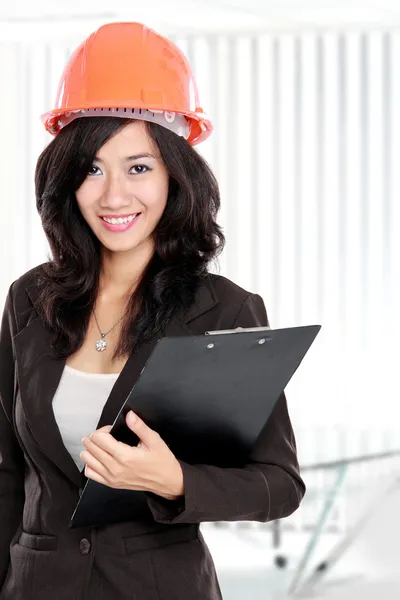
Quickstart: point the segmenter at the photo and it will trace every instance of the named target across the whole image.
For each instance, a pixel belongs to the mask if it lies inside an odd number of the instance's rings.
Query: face
[[[134,122],[121,130],[101,147],[85,180],[75,194],[81,213],[107,253],[134,253],[154,246],[153,233],[164,211],[167,202],[169,177],[158,151],[148,133],[144,122]]]

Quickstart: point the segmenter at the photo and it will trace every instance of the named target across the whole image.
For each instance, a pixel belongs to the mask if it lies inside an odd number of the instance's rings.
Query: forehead
[[[98,157],[101,158],[108,157],[114,155],[124,156],[143,153],[154,153],[155,149],[154,144],[148,133],[145,122],[141,121],[136,121],[121,129],[102,146],[97,153]]]

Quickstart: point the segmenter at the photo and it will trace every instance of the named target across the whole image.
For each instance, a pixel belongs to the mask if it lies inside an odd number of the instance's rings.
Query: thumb
[[[142,419],[138,415],[132,411],[129,411],[126,416],[126,422],[128,426],[139,438],[141,442],[149,448],[155,445],[159,438],[158,433],[146,425]]]

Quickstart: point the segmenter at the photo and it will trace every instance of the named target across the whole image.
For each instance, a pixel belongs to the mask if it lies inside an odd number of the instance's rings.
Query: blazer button
[[[86,538],[82,538],[84,539],[81,539],[79,546],[80,551],[82,555],[86,555],[90,552],[91,548],[91,544],[89,540]]]

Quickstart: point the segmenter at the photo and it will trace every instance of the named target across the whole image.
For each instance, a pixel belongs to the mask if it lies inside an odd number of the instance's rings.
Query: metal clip
[[[259,332],[271,330],[272,329],[268,326],[264,327],[260,327],[246,328],[239,327],[234,329],[222,330],[209,331],[205,332],[205,335],[219,335],[237,333]]]

